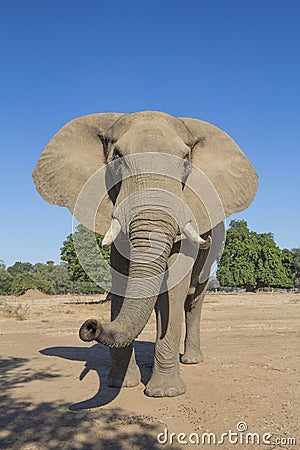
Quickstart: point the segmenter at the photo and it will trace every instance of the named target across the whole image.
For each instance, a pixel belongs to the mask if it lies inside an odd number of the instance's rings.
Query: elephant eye
[[[191,164],[189,160],[185,160],[184,163],[184,172],[185,174],[189,174],[191,171]]]
[[[187,159],[184,160],[183,171],[182,182],[182,186],[184,189],[184,186],[191,171],[191,164],[189,160]]]
[[[116,147],[114,149],[113,156],[113,160],[115,160],[119,158],[122,158],[123,156],[120,150]]]
[[[112,157],[113,167],[113,171],[114,169],[115,173],[119,173],[122,169],[123,166],[127,166],[125,159],[122,154],[118,147],[115,146],[113,152]]]

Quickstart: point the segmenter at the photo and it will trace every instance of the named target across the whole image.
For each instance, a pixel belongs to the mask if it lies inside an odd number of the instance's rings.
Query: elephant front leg
[[[112,362],[111,369],[108,376],[108,386],[120,388],[121,387],[132,387],[138,385],[141,379],[140,371],[136,363],[133,346],[133,344],[123,348],[109,348]],[[123,284],[123,290],[125,293],[126,287],[122,278],[121,281],[117,278],[119,273],[125,277],[128,275],[129,261],[122,255],[118,252],[116,246],[113,244],[111,248],[111,265],[115,271],[113,274],[113,287],[118,286],[119,290]],[[121,309],[124,300],[123,296],[110,293],[109,296],[111,300],[111,320],[113,321],[118,315]],[[122,241],[124,246],[127,242]],[[128,252],[128,248],[124,253]]]
[[[122,348],[110,348],[110,353],[112,361],[112,366],[110,372],[108,376],[108,386],[113,387],[121,388],[122,387],[133,387],[139,384],[141,378],[140,371],[136,363],[134,354],[133,343],[130,346]]]
[[[181,362],[185,364],[195,364],[203,361],[203,356],[200,347],[200,323],[202,307],[208,281],[203,283],[197,284],[195,292],[187,296],[184,307],[185,311],[186,334],[185,339],[184,349],[184,353],[181,358]]]
[[[145,393],[149,396],[154,397],[171,397],[183,394],[186,390],[186,386],[180,375],[179,358],[179,351],[182,323],[182,314],[184,301],[188,287],[188,279],[186,279],[170,291],[160,295],[155,309],[157,321],[157,334],[154,358],[154,364],[152,376],[146,387]]]
[[[137,365],[134,354],[133,344],[131,344],[127,347],[119,348],[110,348],[109,350],[112,364],[107,380],[108,387],[130,387],[137,386],[141,380],[140,370]],[[111,295],[111,317],[113,321],[118,315],[124,298],[116,295]]]
[[[112,366],[108,376],[108,386],[120,388],[121,387],[132,387],[138,385],[141,379],[140,371],[136,363],[134,351],[133,344],[130,344],[129,346],[121,348],[110,348],[110,354],[112,362]],[[117,316],[120,310],[123,300],[123,298],[116,295],[111,295],[111,315],[112,321]]]

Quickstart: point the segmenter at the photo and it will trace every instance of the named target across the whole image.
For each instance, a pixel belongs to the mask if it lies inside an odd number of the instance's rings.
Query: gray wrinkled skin
[[[224,218],[235,212],[241,211],[251,204],[257,189],[257,176],[251,164],[237,145],[226,133],[210,124],[196,119],[178,118],[161,112],[146,111],[132,114],[103,113],[84,116],[68,123],[55,135],[44,150],[33,174],[37,189],[45,200],[68,208],[85,225],[104,235],[110,230],[118,229],[116,236],[108,233],[105,240],[111,243],[112,288],[109,296],[111,300],[111,322],[102,324],[95,319],[88,319],[80,328],[80,337],[86,341],[95,340],[110,347],[112,366],[108,379],[109,387],[131,387],[140,383],[140,372],[134,357],[133,342],[142,331],[154,308],[157,320],[157,333],[152,377],[146,387],[145,394],[152,397],[175,396],[185,393],[186,388],[179,371],[179,346],[184,310],[186,330],[185,347],[180,361],[185,364],[195,364],[203,361],[200,345],[200,316],[211,265],[220,252],[224,238]],[[78,199],[82,190],[95,173],[102,169],[104,174],[96,186],[106,186],[105,194],[94,208],[97,191],[94,186],[78,209]],[[216,208],[208,191],[196,194],[188,184],[202,182],[195,174],[198,170],[213,187],[221,207]],[[193,224],[193,236],[201,235],[202,239],[212,238],[212,247],[196,247],[186,239],[183,233],[189,223]],[[176,267],[177,283],[172,276],[172,268]],[[115,227],[109,228],[113,217]]]

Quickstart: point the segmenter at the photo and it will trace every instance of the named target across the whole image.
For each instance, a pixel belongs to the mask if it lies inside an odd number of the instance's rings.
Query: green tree
[[[37,277],[38,276],[28,273],[23,273],[16,275],[13,280],[11,285],[11,289],[12,293],[16,295],[20,295],[24,294],[27,290],[32,289],[38,289],[43,292],[47,294],[53,294],[55,293],[53,284],[50,282]]]
[[[46,264],[40,263],[36,263],[34,266],[34,273],[38,278],[46,281],[51,282],[55,294],[64,294],[73,292],[72,287],[72,283],[67,271],[66,263],[62,263],[59,265],[55,265],[54,261],[47,261]]]
[[[11,277],[11,293],[17,295],[21,295],[25,293],[28,289],[38,289],[43,292],[47,294],[55,294],[55,287],[53,283],[40,274],[35,270],[34,265],[29,262],[25,262],[17,261],[11,266],[7,268],[7,271]]]
[[[220,261],[217,273],[217,277],[221,286],[246,288],[247,291],[253,291],[263,287],[281,287],[288,288],[292,287],[294,282],[293,267],[293,259],[291,254],[288,249],[281,250],[276,246],[272,233],[265,233],[259,234],[248,229],[247,222],[233,220],[227,233],[225,248]]]
[[[288,249],[283,249],[282,251],[281,249],[281,254],[282,264],[285,270],[287,278],[286,285],[282,287],[285,287],[290,288],[295,287],[295,280],[296,282],[295,273],[295,265],[294,256],[292,251]]]
[[[257,256],[257,248],[255,240],[248,229],[246,221],[235,221],[231,221],[229,230],[227,231],[226,242],[222,256],[218,266],[217,274],[217,278],[221,286],[232,287],[245,287],[248,291],[252,290],[256,283],[255,270],[255,263]]]
[[[292,251],[294,268],[295,282],[295,286],[296,288],[300,288],[300,248],[293,248]]]
[[[11,292],[12,277],[9,273],[5,268],[5,264],[4,266],[0,267],[0,295],[9,295]]]
[[[7,278],[6,285],[10,280],[10,292],[17,295],[21,295],[30,289],[38,289],[47,294],[63,294],[71,292],[71,281],[67,273],[66,267],[62,265],[55,265],[54,261],[49,261],[45,264],[41,263],[32,264],[28,262],[22,262],[18,261],[8,268],[7,272],[10,278]]]
[[[61,249],[61,259],[66,263],[67,271],[72,282],[76,282],[79,290],[82,286],[82,293],[97,292],[101,293],[109,287],[111,278],[109,262],[110,256],[110,251],[100,247],[104,237],[89,230],[81,224],[77,226],[75,233],[68,236]]]
[[[29,262],[22,262],[18,261],[13,264],[13,266],[8,267],[7,270],[10,274],[12,277],[16,277],[17,275],[24,274],[32,274],[34,273],[34,269],[33,265]]]
[[[256,288],[265,287],[290,288],[294,286],[293,267],[293,258],[288,249],[281,250],[275,243],[271,233],[256,234],[257,238],[259,252],[258,255],[256,275]]]

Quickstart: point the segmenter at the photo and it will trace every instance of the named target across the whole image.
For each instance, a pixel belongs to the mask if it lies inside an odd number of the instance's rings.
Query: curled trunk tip
[[[89,319],[84,322],[79,331],[79,335],[80,339],[86,342],[96,341],[110,347],[117,347],[117,348],[129,346],[134,339],[136,336],[128,337],[127,334],[123,337],[122,333],[118,332],[112,324],[112,322],[101,325],[101,323],[95,319]]]
[[[79,335],[81,340],[88,342],[98,339],[102,331],[100,322],[95,319],[89,319],[84,322],[79,331]]]

